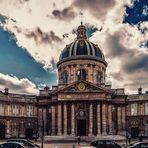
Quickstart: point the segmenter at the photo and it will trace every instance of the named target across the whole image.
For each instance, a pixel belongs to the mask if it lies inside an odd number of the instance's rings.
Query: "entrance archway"
[[[5,124],[1,122],[0,123],[0,139],[4,139],[5,137]]]
[[[77,119],[77,135],[80,136],[86,136],[86,119]]]
[[[26,138],[33,138],[33,129],[31,128],[26,128],[25,132]]]
[[[131,137],[134,138],[138,137],[139,133],[139,128],[137,127],[132,127],[131,130]]]

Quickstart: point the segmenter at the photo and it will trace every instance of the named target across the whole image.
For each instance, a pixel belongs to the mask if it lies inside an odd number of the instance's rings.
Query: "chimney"
[[[45,91],[48,91],[49,89],[48,85],[47,87],[46,85],[44,88]]]
[[[7,95],[9,94],[9,88],[5,88],[4,90],[4,94]]]
[[[142,88],[138,88],[138,94],[141,95],[142,93]]]

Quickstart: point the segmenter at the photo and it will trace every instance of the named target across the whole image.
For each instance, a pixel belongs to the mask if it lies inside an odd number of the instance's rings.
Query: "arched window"
[[[63,84],[68,84],[68,76],[67,72],[64,72],[63,75]]]
[[[98,71],[96,76],[96,80],[97,84],[99,84],[103,83],[103,73],[99,71]]]
[[[81,80],[86,80],[86,71],[84,69],[80,69],[80,71],[79,69],[77,73],[78,81]]]

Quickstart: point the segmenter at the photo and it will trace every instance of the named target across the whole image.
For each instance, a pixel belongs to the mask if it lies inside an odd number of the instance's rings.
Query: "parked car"
[[[0,144],[0,148],[26,148],[22,143],[16,142],[7,142]]]
[[[18,139],[20,138],[16,139],[10,139],[6,141],[9,142],[16,142],[23,143],[24,146],[28,148],[40,148],[40,145],[39,147],[36,143],[35,145],[32,141],[25,139],[20,139],[22,138]]]
[[[118,144],[110,140],[97,140],[92,142],[91,142],[90,146],[91,146],[99,148],[120,148],[122,147]]]
[[[132,148],[148,148],[148,142],[138,142],[136,143],[131,146],[128,147]]]

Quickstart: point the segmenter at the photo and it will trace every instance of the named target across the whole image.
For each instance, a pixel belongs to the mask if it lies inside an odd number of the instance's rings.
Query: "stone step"
[[[90,142],[95,140],[99,140],[103,139],[101,140],[105,139],[109,140],[120,141],[125,140],[125,137],[120,135],[100,135],[98,136],[90,136],[92,137],[86,136],[81,136],[81,138],[80,136],[81,142]],[[77,142],[77,136],[63,135],[59,136],[44,136],[44,141],[47,142]]]

